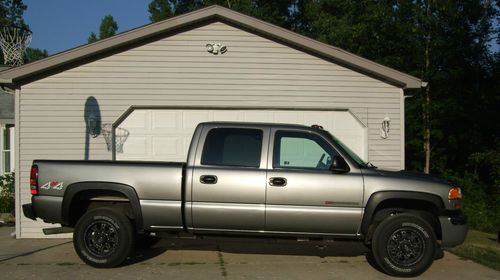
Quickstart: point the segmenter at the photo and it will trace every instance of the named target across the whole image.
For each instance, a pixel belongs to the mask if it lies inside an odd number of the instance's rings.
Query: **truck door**
[[[341,174],[335,174],[330,169],[332,158],[339,155],[330,142],[321,135],[313,131],[272,128],[271,135],[270,155],[268,164],[269,168],[267,176],[266,225],[266,231],[296,233],[329,233],[339,235],[355,235],[360,224],[362,213],[363,179],[359,169],[353,168],[347,173]]]
[[[269,128],[247,126],[241,127],[211,126],[209,125],[203,128],[193,170],[192,183],[191,211],[193,228],[197,230],[234,231],[264,231],[265,217],[265,202],[266,180],[267,157],[262,155],[267,155],[269,132]]]

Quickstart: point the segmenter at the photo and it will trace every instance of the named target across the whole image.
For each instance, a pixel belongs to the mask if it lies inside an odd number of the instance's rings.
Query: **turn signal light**
[[[458,187],[451,187],[448,194],[448,199],[450,200],[461,199],[462,197],[461,189]]]
[[[30,175],[30,190],[32,195],[38,195],[38,166],[36,165],[32,165]]]

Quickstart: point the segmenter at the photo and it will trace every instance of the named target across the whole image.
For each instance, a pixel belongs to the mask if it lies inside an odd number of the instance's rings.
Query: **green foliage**
[[[23,15],[24,11],[27,9],[27,5],[24,4],[22,0],[0,0],[0,26],[13,26],[25,28],[28,28],[28,25],[24,22]]]
[[[104,39],[115,35],[118,29],[118,25],[117,23],[111,15],[106,15],[102,20],[99,30],[99,39]]]
[[[48,57],[48,53],[47,50],[43,49],[33,48],[27,48],[25,52],[25,56],[24,59],[25,63],[29,63],[40,59]]]
[[[97,35],[93,32],[90,33],[92,34],[90,34],[88,39],[88,43],[93,43],[98,41]]]
[[[216,4],[222,6],[235,10],[240,12],[266,21],[280,26],[287,27],[291,27],[291,16],[290,7],[296,1],[290,0],[152,0],[149,5],[148,10],[150,14],[150,19],[153,23],[173,16],[183,14],[189,12]]]
[[[487,184],[483,183],[475,174],[464,173],[466,174],[455,175],[443,174],[446,178],[457,185],[457,186],[462,188],[464,197],[464,212],[468,219],[468,223],[471,228],[487,232],[498,232],[500,229],[500,204],[499,193],[491,193]]]
[[[0,176],[0,213],[13,213],[14,211],[14,190],[15,186],[14,179],[14,173],[10,173],[12,174],[6,174],[2,176]]]
[[[168,0],[152,0],[148,7],[148,11],[150,14],[149,18],[151,22],[156,22],[172,17],[173,13],[172,10],[171,5]]]
[[[99,38],[97,38],[97,35],[93,32],[92,31],[88,39],[88,43],[92,43],[115,35],[118,29],[118,25],[117,23],[111,15],[106,15],[101,21],[101,23],[99,29]]]

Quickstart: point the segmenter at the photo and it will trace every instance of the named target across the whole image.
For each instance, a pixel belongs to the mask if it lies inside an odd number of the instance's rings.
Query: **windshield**
[[[354,152],[347,146],[337,138],[331,134],[329,132],[325,131],[331,139],[336,145],[336,147],[341,149],[343,153],[347,154],[351,159],[355,161],[358,165],[366,167],[370,165],[362,159]]]

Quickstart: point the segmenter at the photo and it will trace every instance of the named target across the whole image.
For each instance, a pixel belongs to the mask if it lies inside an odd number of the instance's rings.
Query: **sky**
[[[33,33],[33,37],[30,47],[35,48],[46,49],[50,55],[70,49],[87,43],[87,40],[91,32],[98,34],[99,26],[103,17],[109,14],[113,16],[119,27],[118,32],[126,31],[150,23],[147,8],[151,0],[23,0],[28,7],[24,14],[24,20],[29,26]]]

